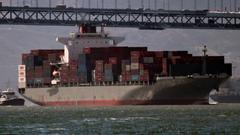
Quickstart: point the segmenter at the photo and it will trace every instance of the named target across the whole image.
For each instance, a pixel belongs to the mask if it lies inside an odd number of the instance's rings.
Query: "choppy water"
[[[157,134],[172,135],[180,134],[184,135],[188,134],[197,135],[217,135],[221,134],[232,135],[240,135],[240,104],[222,104],[220,105],[210,105],[204,106],[200,105],[180,106],[131,106],[109,107],[0,107],[0,134],[32,135],[39,134],[48,134],[52,135],[65,134],[67,135],[72,134],[78,135],[79,134],[85,134],[96,135],[100,134],[104,135],[111,134],[119,134],[123,135],[127,134],[146,135],[159,135]]]

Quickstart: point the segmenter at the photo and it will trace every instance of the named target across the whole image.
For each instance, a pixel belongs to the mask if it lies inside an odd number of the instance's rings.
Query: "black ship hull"
[[[25,100],[20,98],[16,98],[18,99],[11,99],[4,101],[3,100],[0,104],[0,106],[23,106],[25,102]]]

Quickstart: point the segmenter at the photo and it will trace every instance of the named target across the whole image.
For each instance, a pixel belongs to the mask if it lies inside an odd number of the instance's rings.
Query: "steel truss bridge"
[[[203,11],[191,10],[160,10],[126,9],[99,9],[77,8],[51,8],[29,7],[0,7],[0,24],[13,25],[41,25],[72,26],[85,23],[89,23],[98,26],[105,24],[108,27],[134,27],[142,29],[163,29],[167,28],[206,29],[240,29],[240,13],[234,12],[212,12],[201,10]]]

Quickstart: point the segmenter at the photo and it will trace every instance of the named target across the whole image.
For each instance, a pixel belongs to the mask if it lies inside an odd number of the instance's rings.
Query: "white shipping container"
[[[26,77],[18,77],[18,81],[19,83],[26,82]]]
[[[126,71],[130,71],[131,69],[130,65],[126,65]]]
[[[24,65],[18,65],[18,71],[26,71],[26,66]]]
[[[139,63],[131,63],[131,70],[135,70],[139,69]]]
[[[26,72],[24,71],[18,71],[18,77],[26,77]]]
[[[18,88],[26,88],[26,82],[18,82]]]

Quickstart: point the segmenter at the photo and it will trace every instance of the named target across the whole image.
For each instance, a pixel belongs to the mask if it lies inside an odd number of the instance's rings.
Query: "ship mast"
[[[206,73],[206,65],[207,67],[206,62],[207,52],[207,48],[205,44],[204,47],[202,51],[203,51],[203,61],[202,70],[202,74],[205,75]]]

